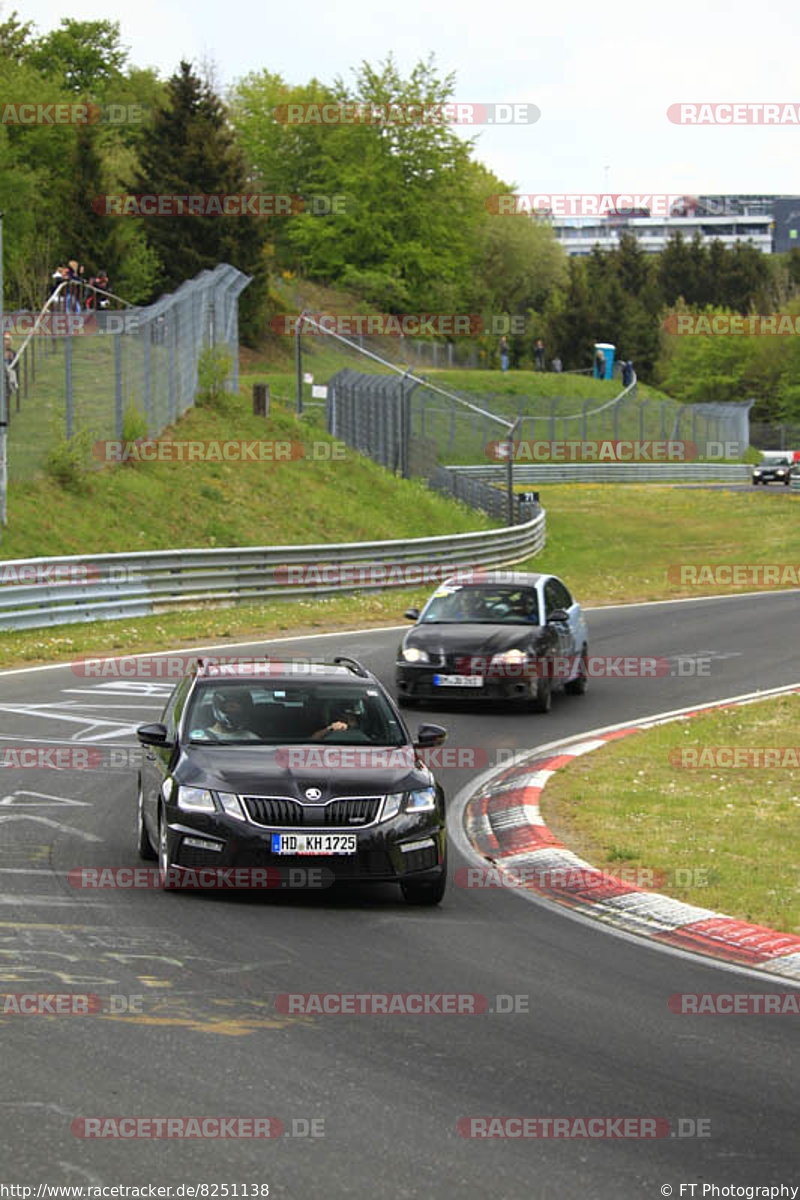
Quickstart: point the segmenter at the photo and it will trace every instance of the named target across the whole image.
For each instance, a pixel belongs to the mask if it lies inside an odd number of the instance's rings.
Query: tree
[[[201,82],[188,62],[182,61],[178,72],[167,83],[168,102],[156,111],[151,131],[141,151],[141,164],[130,189],[137,194],[198,195],[244,195],[250,191],[243,161],[226,118],[222,104],[209,85]],[[201,271],[225,261],[256,278],[242,296],[242,327],[250,336],[264,274],[263,245],[265,236],[263,219],[252,215],[155,215],[142,218],[147,244],[155,254],[161,270],[160,291],[172,290]]]
[[[107,20],[81,21],[71,18],[63,18],[59,28],[37,39],[27,57],[29,62],[44,75],[62,78],[68,90],[78,95],[101,97],[105,87],[122,72],[127,58],[127,50],[119,43],[120,31],[119,23]]]

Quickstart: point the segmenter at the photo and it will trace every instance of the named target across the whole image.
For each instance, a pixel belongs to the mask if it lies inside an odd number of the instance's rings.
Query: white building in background
[[[773,253],[775,249],[775,216],[772,205],[782,197],[706,196],[675,205],[670,216],[650,216],[648,210],[640,210],[627,216],[594,217],[541,215],[550,221],[556,237],[570,256],[588,256],[595,246],[605,250],[617,249],[623,233],[633,233],[643,251],[655,253],[662,251],[677,230],[688,243],[698,234],[708,244],[717,239],[728,249],[738,241],[750,242],[763,253]]]

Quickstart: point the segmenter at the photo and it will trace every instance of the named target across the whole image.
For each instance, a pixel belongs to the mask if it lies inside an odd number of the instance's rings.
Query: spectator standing
[[[4,337],[3,358],[6,377],[7,390],[9,394],[18,390],[18,380],[16,370],[14,363],[15,353],[12,344],[10,333],[6,333]]]
[[[623,363],[622,374],[622,381],[623,387],[628,387],[633,382],[634,374],[633,364],[632,360],[628,360]]]
[[[537,339],[535,346],[534,353],[536,369],[541,371],[545,371],[545,349],[541,339]]]
[[[500,344],[499,348],[502,373],[508,371],[509,361],[509,348],[506,336],[502,335],[500,339]]]

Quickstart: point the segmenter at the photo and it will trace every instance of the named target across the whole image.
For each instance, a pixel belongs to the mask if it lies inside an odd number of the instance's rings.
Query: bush
[[[231,408],[230,395],[225,389],[225,384],[230,375],[232,366],[232,357],[228,351],[217,346],[210,346],[203,350],[198,363],[198,380],[196,405],[224,413]]]
[[[79,493],[88,490],[88,480],[92,454],[92,447],[96,437],[89,429],[77,429],[71,439],[56,442],[52,445],[46,457],[44,465],[46,474],[64,489]]]
[[[122,439],[124,443],[133,443],[147,438],[149,432],[147,418],[137,407],[135,402],[132,398],[123,416]]]

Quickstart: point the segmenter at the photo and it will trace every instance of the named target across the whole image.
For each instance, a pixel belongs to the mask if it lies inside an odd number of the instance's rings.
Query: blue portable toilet
[[[616,348],[614,344],[606,343],[595,343],[594,347],[593,370],[593,374],[595,378],[612,379],[615,351]],[[605,360],[602,372],[599,368],[598,361],[598,354],[602,354]]]

